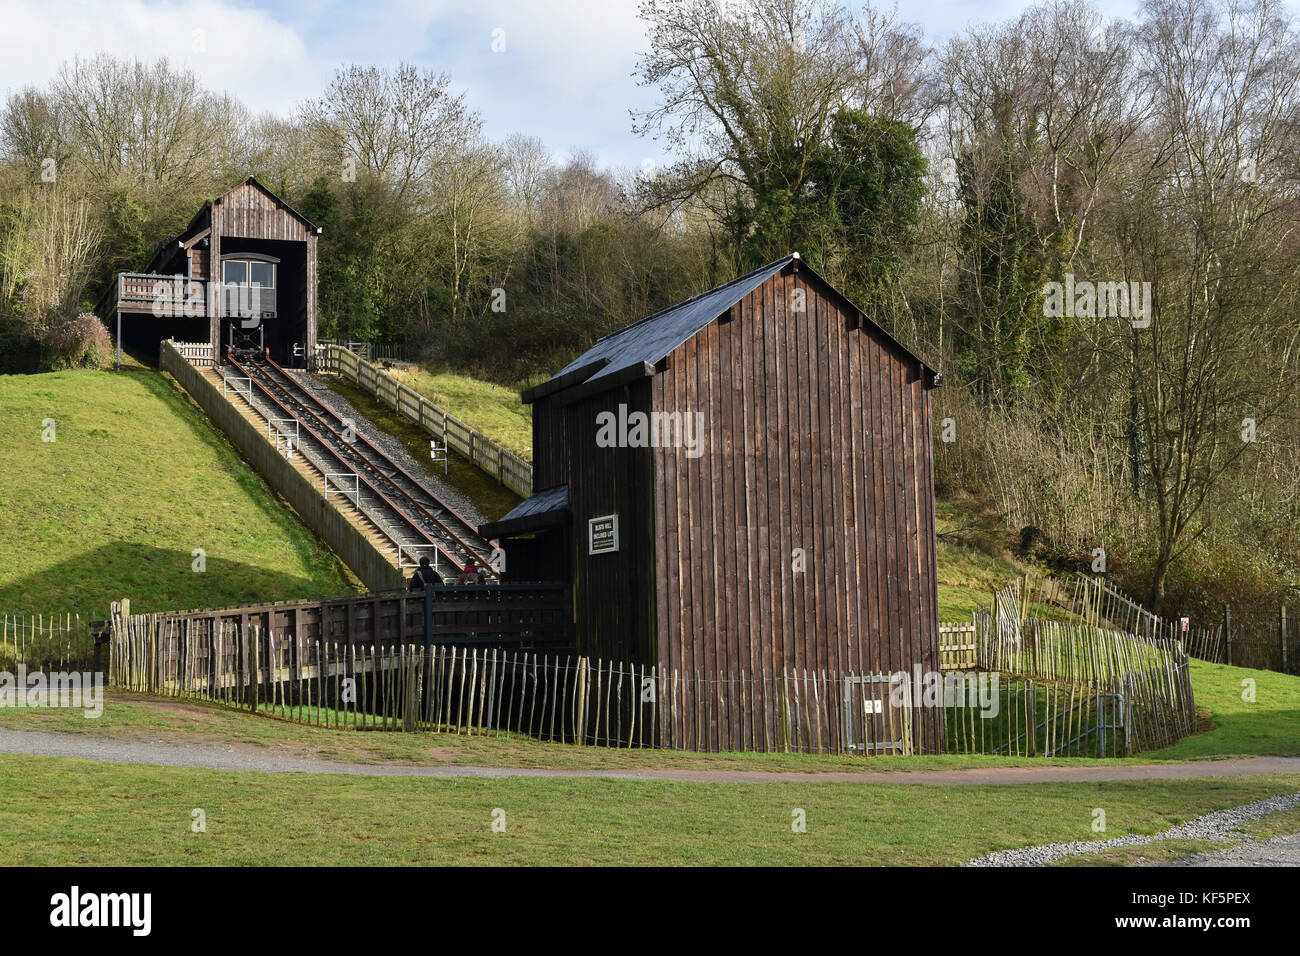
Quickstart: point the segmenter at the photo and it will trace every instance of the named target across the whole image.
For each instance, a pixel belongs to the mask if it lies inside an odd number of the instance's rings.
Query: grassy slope
[[[1006,847],[1091,837],[1092,808],[1105,806],[1111,835],[1154,832],[1205,812],[1300,788],[1300,776],[1214,781],[1148,781],[1104,784],[949,788],[811,783],[723,784],[575,779],[433,780],[288,774],[241,774],[183,768],[137,767],[55,758],[0,756],[0,773],[8,782],[0,799],[0,823],[9,864],[574,864],[950,864]],[[807,832],[793,833],[790,820],[796,807],[806,812]],[[190,832],[195,807],[206,812],[206,833]],[[493,810],[505,810],[505,833],[492,832]]]
[[[968,621],[975,608],[990,605],[994,591],[1028,570],[1029,566],[1013,557],[1010,550],[1013,540],[990,505],[968,498],[936,500],[936,515],[939,617],[941,621]]]
[[[1208,711],[1214,729],[1185,739],[1176,745],[1149,755],[1161,759],[1193,759],[1219,756],[1257,754],[1300,756],[1300,677],[1192,660],[1193,687],[1198,710]],[[1255,701],[1243,701],[1244,681],[1254,681]]]
[[[0,611],[74,611],[93,616],[104,615],[111,600],[128,596],[137,610],[194,607],[352,592],[346,570],[324,544],[312,536],[169,378],[148,371],[75,372],[0,377],[0,499],[5,503],[0,536]],[[57,421],[57,441],[41,442],[41,421],[47,417]],[[206,572],[190,570],[196,547],[206,551]]]
[[[520,388],[506,386],[451,372],[421,369],[411,371],[389,370],[391,374],[428,399],[459,418],[491,439],[524,458],[531,460],[532,430],[531,406],[520,401]]]

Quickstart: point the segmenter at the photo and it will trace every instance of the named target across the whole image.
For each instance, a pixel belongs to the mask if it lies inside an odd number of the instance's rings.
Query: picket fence
[[[799,669],[773,673],[666,673],[652,666],[498,648],[347,643],[283,637],[253,621],[217,619],[211,627],[195,627],[166,614],[113,614],[109,684],[149,695],[208,700],[302,723],[342,728],[480,734],[520,733],[540,739],[590,745],[712,751],[910,753],[916,748],[909,688],[892,689],[887,674],[833,675]]]

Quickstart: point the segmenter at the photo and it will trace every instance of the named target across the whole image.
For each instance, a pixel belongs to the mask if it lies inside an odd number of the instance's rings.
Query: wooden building
[[[101,318],[127,342],[152,354],[162,339],[209,343],[215,363],[225,345],[270,349],[272,358],[283,365],[303,367],[314,353],[317,335],[317,241],[321,230],[252,177],[202,206],[182,233],[161,245],[140,273],[122,273],[98,309]]]
[[[793,255],[606,336],[549,380],[522,393],[534,409],[534,495],[481,533],[500,540],[507,556],[506,579],[558,581],[573,586],[576,647],[587,656],[657,665],[661,672],[694,675],[784,674],[795,670],[837,676],[939,670],[930,392],[940,377]],[[932,710],[911,721],[912,749],[935,751],[941,743],[942,710]]]

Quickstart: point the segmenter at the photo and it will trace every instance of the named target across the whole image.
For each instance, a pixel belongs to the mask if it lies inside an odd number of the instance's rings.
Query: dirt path
[[[888,771],[805,773],[798,772],[640,769],[620,770],[587,769],[571,770],[514,767],[377,765],[346,763],[231,747],[118,740],[82,735],[0,729],[0,753],[79,758],[109,762],[259,772],[287,772],[442,778],[570,777],[729,783],[810,782],[952,785],[1020,784],[1250,776],[1300,772],[1300,757],[1259,757],[1170,764],[1146,764],[1073,767],[986,768],[967,770]]]

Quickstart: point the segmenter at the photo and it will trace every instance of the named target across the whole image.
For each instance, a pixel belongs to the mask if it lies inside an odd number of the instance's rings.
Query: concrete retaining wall
[[[168,341],[161,343],[160,369],[172,375],[194,399],[214,424],[225,433],[243,456],[278,494],[288,501],[309,527],[317,533],[371,591],[402,589],[405,578],[345,516],[324,498],[322,491],[296,470],[261,432],[245,418],[198,369],[188,363]]]

